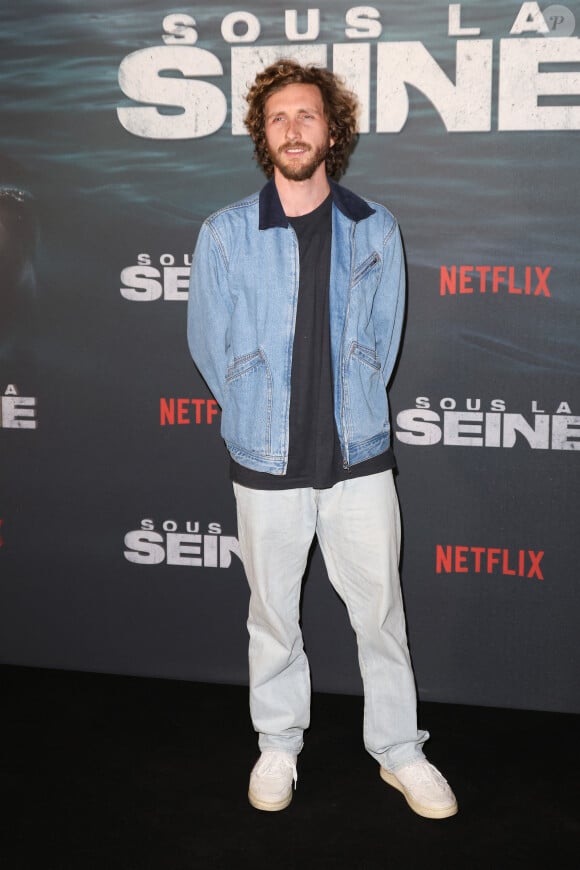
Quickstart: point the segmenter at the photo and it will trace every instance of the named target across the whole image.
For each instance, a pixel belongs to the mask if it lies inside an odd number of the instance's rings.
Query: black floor
[[[421,705],[421,725],[432,732],[427,755],[447,776],[459,799],[459,816],[438,822],[415,817],[400,794],[379,779],[377,764],[363,751],[361,739],[361,698],[315,694],[312,706],[312,725],[299,761],[299,785],[290,808],[280,813],[261,813],[248,806],[246,795],[249,771],[257,755],[256,740],[248,721],[246,688],[0,666],[3,735],[2,792],[6,809],[2,811],[0,858],[1,870],[110,870],[181,870],[185,868],[301,868],[346,868],[350,870],[466,868],[578,868],[580,864],[580,810],[579,717],[569,715],[433,704]]]

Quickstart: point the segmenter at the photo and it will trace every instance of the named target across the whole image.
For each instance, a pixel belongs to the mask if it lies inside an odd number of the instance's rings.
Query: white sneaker
[[[458,810],[457,802],[453,792],[447,782],[438,770],[425,759],[419,759],[391,772],[381,767],[380,772],[381,778],[390,785],[402,792],[410,807],[420,816],[436,819],[445,818],[456,814]]]
[[[296,785],[297,779],[296,756],[287,752],[274,750],[264,750],[251,772],[248,796],[250,803],[257,809],[269,811],[278,811],[287,807],[292,799],[292,784]]]

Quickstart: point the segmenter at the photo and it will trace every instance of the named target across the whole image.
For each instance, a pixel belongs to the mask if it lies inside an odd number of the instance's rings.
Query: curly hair
[[[335,74],[327,69],[313,65],[303,66],[291,59],[280,59],[258,74],[246,97],[249,107],[244,122],[254,143],[254,157],[268,178],[272,178],[274,167],[266,141],[265,124],[265,104],[270,96],[290,84],[305,84],[318,86],[321,94],[330,137],[335,141],[326,158],[326,171],[331,178],[338,178],[345,170],[350,156],[358,138],[358,99]]]

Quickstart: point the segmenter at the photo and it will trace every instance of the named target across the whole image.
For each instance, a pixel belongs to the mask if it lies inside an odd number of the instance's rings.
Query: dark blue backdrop
[[[234,509],[216,409],[191,363],[185,341],[185,305],[189,259],[203,216],[262,185],[248,138],[235,132],[246,75],[278,53],[316,59],[347,73],[363,99],[365,128],[343,184],[388,205],[400,220],[408,262],[408,309],[403,349],[390,393],[404,524],[403,584],[419,693],[423,699],[579,712],[577,572],[579,395],[577,226],[580,218],[576,183],[580,121],[579,50],[571,6],[563,20],[522,14],[520,4],[463,3],[458,20],[453,5],[421,2],[380,3],[364,13],[326,0],[308,23],[305,9],[286,23],[285,10],[257,0],[241,15],[234,6],[170,7],[157,0],[64,2],[32,0],[25,7],[0,10],[0,251],[1,261],[0,356],[0,591],[1,659],[11,663],[237,683],[246,682],[246,586],[237,550]],[[316,689],[360,692],[355,645],[343,607],[331,591],[316,550],[304,594],[304,630]]]

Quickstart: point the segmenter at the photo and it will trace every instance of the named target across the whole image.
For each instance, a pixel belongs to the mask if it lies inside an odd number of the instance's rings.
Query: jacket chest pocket
[[[354,269],[351,283],[351,287],[355,286],[365,278],[373,271],[378,271],[381,263],[381,258],[378,252],[374,251],[363,262]]]

